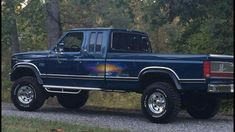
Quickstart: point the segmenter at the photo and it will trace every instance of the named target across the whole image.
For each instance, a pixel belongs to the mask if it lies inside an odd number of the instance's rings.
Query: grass
[[[51,132],[54,130],[58,130],[54,132],[124,132],[124,130],[115,130],[108,128],[103,128],[86,126],[82,125],[72,124],[62,122],[54,121],[48,121],[39,119],[27,118],[18,117],[8,116],[3,116],[1,117],[2,123],[2,131],[5,132],[47,132]]]
[[[228,100],[222,100],[221,103],[219,113],[225,115],[234,115],[234,99],[230,99]]]
[[[94,91],[89,93],[90,96],[88,100],[87,105],[91,106],[95,106],[111,108],[115,108],[132,109],[138,109],[142,108],[140,106],[141,98],[141,94],[133,93],[120,93],[106,92]]]
[[[8,80],[5,79],[7,78],[2,77],[2,83],[1,96],[1,98],[2,96],[1,101],[7,102],[10,102],[10,90],[12,83]]]

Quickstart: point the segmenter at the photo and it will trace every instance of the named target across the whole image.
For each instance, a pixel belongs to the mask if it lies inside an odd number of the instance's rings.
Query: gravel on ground
[[[234,127],[234,120],[233,116],[226,116],[218,115],[211,119],[205,120],[197,120],[190,117],[187,113],[183,112],[179,113],[177,118],[173,122],[166,124],[155,124],[148,121],[143,115],[140,111],[127,111],[129,110],[123,111],[124,110],[119,111],[118,109],[114,110],[108,110],[86,107],[79,110],[68,110],[63,108],[59,106],[48,106],[44,105],[41,109],[33,112],[28,112],[20,111],[13,106],[13,104],[7,103],[2,103],[2,115],[9,116],[16,116],[32,118],[38,118],[46,120],[60,121],[65,122],[77,124],[88,125],[100,127],[105,128],[109,128],[125,130],[137,132],[232,132]]]

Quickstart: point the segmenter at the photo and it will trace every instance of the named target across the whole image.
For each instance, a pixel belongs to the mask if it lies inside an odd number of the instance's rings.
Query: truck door
[[[106,86],[107,88],[111,88],[114,90],[123,90],[127,91],[130,90],[132,91],[138,88],[138,78],[136,65],[137,63],[133,60],[141,53],[135,52],[135,48],[137,44],[135,42],[140,40],[136,40],[138,39],[140,35],[127,32],[117,31],[113,31],[111,35],[112,39],[109,50],[107,53],[106,64]]]
[[[66,33],[58,43],[56,47],[52,49],[48,57],[48,59],[46,63],[47,72],[46,77],[44,83],[46,85],[61,87],[66,86],[77,86],[82,83],[82,79],[81,77],[84,73],[83,69],[82,68],[82,59],[81,59],[83,56],[82,51],[83,47],[81,46],[85,45],[86,34],[83,33],[85,32],[68,32],[70,33]]]
[[[107,43],[107,39],[108,33],[101,31],[87,31],[83,32],[71,32],[66,34],[61,40],[56,47],[61,47],[63,48],[56,48],[52,50],[48,58],[47,64],[47,72],[45,80],[45,86],[43,87],[49,88],[66,89],[76,89],[95,90],[99,90],[105,87],[105,57],[106,49],[104,44]],[[56,51],[58,49],[61,51]]]

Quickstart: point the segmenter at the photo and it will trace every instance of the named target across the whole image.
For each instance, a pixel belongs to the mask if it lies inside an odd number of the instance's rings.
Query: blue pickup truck
[[[12,87],[11,94],[12,101],[19,110],[28,111],[32,111],[41,107],[46,99],[50,97],[56,96],[60,104],[65,108],[74,109],[82,107],[86,102],[88,98],[88,92],[92,90],[97,90],[119,92],[134,92],[142,94],[141,102],[141,106],[143,113],[151,122],[160,123],[168,123],[177,115],[181,108],[186,109],[189,114],[194,118],[205,119],[213,117],[217,113],[219,106],[219,102],[221,98],[233,98],[234,89],[233,82],[233,74],[234,63],[233,56],[225,55],[217,55],[213,54],[205,55],[157,54],[152,54],[151,45],[147,34],[143,32],[125,29],[103,28],[78,28],[67,31],[52,48],[46,51],[17,53],[13,55],[11,64],[12,68],[10,75],[11,81],[14,82]]]

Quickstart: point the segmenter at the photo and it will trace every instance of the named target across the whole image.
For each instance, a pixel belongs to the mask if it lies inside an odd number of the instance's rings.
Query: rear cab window
[[[150,42],[147,35],[142,34],[138,33],[119,32],[113,32],[112,34],[111,51],[116,52],[144,52],[148,53],[151,52]]]
[[[101,49],[103,42],[103,32],[91,32],[90,35],[89,39],[88,48],[89,53],[93,54],[94,53],[99,53],[97,54],[101,53]]]

